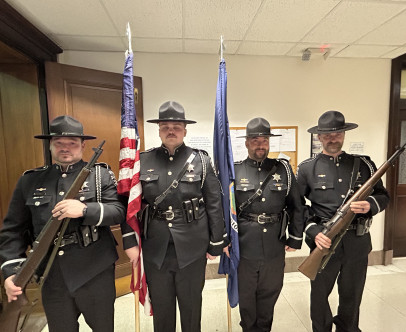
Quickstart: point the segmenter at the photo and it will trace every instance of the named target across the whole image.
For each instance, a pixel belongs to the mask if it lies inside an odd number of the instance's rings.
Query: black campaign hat
[[[62,116],[58,116],[51,122],[50,127],[50,134],[44,135],[37,135],[33,137],[40,139],[50,139],[54,137],[77,137],[81,138],[85,140],[95,139],[96,137],[83,134],[83,127],[81,123],[77,120],[69,116],[66,115]]]
[[[196,123],[196,121],[190,120],[185,119],[185,111],[182,105],[174,101],[167,101],[160,106],[159,111],[159,117],[160,118],[156,119],[147,120],[147,122],[152,123],[156,123],[168,121],[175,122],[182,122],[186,124],[191,124]]]
[[[246,136],[238,136],[241,137],[258,137],[260,136],[265,137],[278,136],[282,136],[280,135],[272,134],[271,132],[271,128],[269,123],[266,119],[258,117],[258,118],[251,119],[248,123],[246,127]]]
[[[358,125],[354,123],[345,122],[344,116],[341,112],[332,110],[326,112],[321,115],[318,121],[318,125],[310,128],[307,131],[314,134],[326,134],[335,132],[339,132],[346,131],[354,129],[358,127]]]

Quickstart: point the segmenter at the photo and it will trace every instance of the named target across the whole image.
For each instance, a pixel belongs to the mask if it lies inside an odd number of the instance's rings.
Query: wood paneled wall
[[[37,68],[35,64],[10,64],[4,65],[0,64],[0,158],[1,162],[0,173],[0,228],[8,208],[9,201],[17,181],[23,172],[28,169],[38,167],[44,164],[43,151],[42,141],[34,139],[33,136],[42,132],[41,123],[38,84]]]

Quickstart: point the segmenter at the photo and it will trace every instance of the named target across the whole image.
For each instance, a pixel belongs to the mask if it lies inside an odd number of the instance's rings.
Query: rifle
[[[347,197],[352,195],[343,205],[338,208],[336,214],[325,224],[325,228],[322,233],[334,241],[333,242],[331,248],[323,248],[322,250],[316,247],[297,269],[310,279],[314,280],[318,274],[324,269],[344,235],[345,235],[355,215],[350,208],[351,203],[357,201],[363,201],[373,192],[373,188],[390,167],[393,166],[397,158],[402,154],[406,146],[406,142],[402,147],[397,150],[361,187],[354,193],[352,188],[350,188]]]
[[[5,304],[3,310],[0,314],[0,331],[11,332],[17,331],[19,319],[22,309],[28,302],[25,292],[25,288],[34,275],[37,269],[53,244],[58,232],[61,228],[62,222],[56,217],[51,216],[47,223],[31,246],[33,247],[29,251],[26,260],[18,270],[13,281],[15,285],[23,288],[23,293],[17,297],[17,300]],[[86,166],[82,169],[65,195],[62,199],[71,199],[75,198],[92,169],[103,151],[102,147],[105,143],[104,139],[97,148],[92,148],[95,152]]]

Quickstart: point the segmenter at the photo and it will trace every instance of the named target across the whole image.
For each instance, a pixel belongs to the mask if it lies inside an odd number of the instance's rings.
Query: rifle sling
[[[352,174],[352,176],[350,184],[350,189],[354,192],[355,183],[358,177],[359,170],[360,164],[360,157],[356,156],[354,159],[353,169]]]
[[[157,207],[174,188],[175,190],[178,186],[179,182],[187,170],[189,166],[193,161],[198,152],[194,151],[193,151],[186,161],[183,167],[179,173],[175,180],[173,180],[169,187],[158,196],[156,198],[153,205],[153,209],[156,210]]]
[[[237,215],[240,215],[243,210],[253,203],[253,201],[257,198],[262,195],[263,190],[269,181],[270,181],[272,173],[274,173],[277,167],[276,163],[271,169],[262,183],[253,195],[252,195],[244,202],[239,206],[239,214]]]

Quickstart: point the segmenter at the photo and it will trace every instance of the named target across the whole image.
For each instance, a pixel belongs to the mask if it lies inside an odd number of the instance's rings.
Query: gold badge
[[[151,169],[147,170],[147,172],[153,172],[154,170],[155,169]]]
[[[271,176],[273,176],[273,180],[275,180],[277,182],[281,180],[281,176],[278,174],[276,173]]]
[[[187,170],[189,172],[193,172],[194,170],[194,165],[190,164],[189,163]]]
[[[241,181],[239,182],[244,183],[249,183],[249,180],[245,178],[243,178],[239,180]]]
[[[323,178],[327,176],[324,174],[319,174],[318,177]]]

